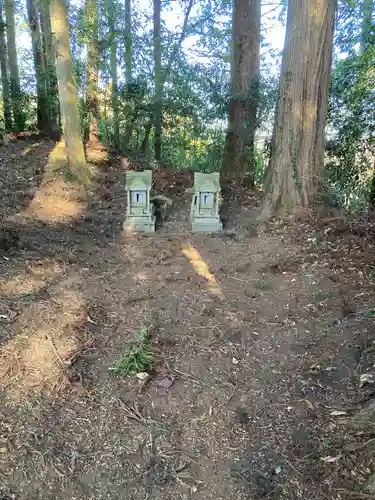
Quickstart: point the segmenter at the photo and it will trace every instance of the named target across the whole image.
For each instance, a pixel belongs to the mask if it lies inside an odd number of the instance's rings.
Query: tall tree
[[[264,220],[277,211],[290,212],[299,207],[308,207],[315,197],[324,165],[325,129],[328,101],[328,91],[330,79],[336,0],[311,0],[307,2],[299,0],[288,0],[287,28],[280,81],[280,92],[277,107],[273,137],[271,157],[265,180],[265,204],[262,215]]]
[[[153,27],[154,49],[155,82],[154,120],[154,137],[155,157],[156,161],[160,161],[161,157],[162,124],[162,70],[161,51],[162,53],[161,44],[161,0],[153,0],[154,15],[153,18],[154,23]]]
[[[260,32],[261,0],[234,0],[233,11],[232,34],[231,79],[231,95],[229,107],[228,127],[223,158],[223,171],[233,177],[241,177],[245,174],[249,175],[250,184],[254,184],[254,171],[255,167],[254,154],[254,141],[257,122],[257,111],[259,103],[260,57]]]
[[[124,36],[125,54],[125,76],[127,88],[129,95],[131,94],[132,74],[132,66],[133,56],[132,49],[133,45],[132,40],[132,25],[131,4],[131,0],[125,0],[125,32]],[[130,111],[127,118],[127,123],[126,127],[124,145],[128,147],[133,131],[133,119],[132,114]]]
[[[126,82],[129,86],[132,80],[132,57],[133,59],[132,51],[132,25],[131,4],[131,0],[125,0],[125,34],[124,38],[125,46],[125,74]]]
[[[0,2],[0,66],[1,74],[2,90],[3,102],[4,120],[5,130],[9,132],[12,128],[12,122],[11,107],[9,95],[9,81],[8,76],[7,53],[6,42],[5,29],[5,25],[3,15],[4,5],[2,0]]]
[[[60,131],[60,115],[58,89],[56,71],[56,66],[52,40],[52,32],[50,14],[50,0],[39,0],[40,20],[41,32],[43,43],[42,42],[45,73],[45,80],[47,91],[49,118],[52,135],[56,138],[58,138]]]
[[[99,100],[98,96],[99,92],[98,85],[99,56],[98,37],[98,12],[96,0],[86,0],[86,21],[88,25],[87,62],[86,69],[86,105],[88,113],[88,129],[86,132],[86,140],[92,144],[98,144],[98,130],[99,108]]]
[[[23,131],[25,127],[25,118],[22,107],[20,84],[20,79],[16,44],[15,25],[15,21],[14,4],[13,0],[5,0],[6,27],[8,59],[10,80],[10,88],[14,125],[17,130]]]
[[[54,35],[54,45],[56,61],[56,70],[58,85],[61,115],[62,124],[69,169],[74,176],[85,185],[90,181],[90,171],[86,163],[81,134],[80,123],[77,104],[77,94],[76,85],[73,73],[72,59],[69,36],[69,29],[66,0],[51,0],[50,9],[52,31]]]
[[[111,101],[113,116],[113,142],[116,149],[118,150],[120,145],[119,124],[118,92],[118,73],[117,69],[118,65],[117,56],[117,39],[115,23],[115,6],[113,1],[109,0],[107,6],[108,23],[110,42],[110,71],[112,83]]]
[[[36,79],[37,101],[37,125],[39,130],[51,134],[48,105],[46,81],[46,73],[44,65],[45,61],[43,55],[42,44],[38,14],[38,9],[35,0],[27,0],[27,6],[29,26],[31,34],[33,56]]]

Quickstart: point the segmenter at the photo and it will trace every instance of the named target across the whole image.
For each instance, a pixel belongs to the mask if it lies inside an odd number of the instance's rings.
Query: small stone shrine
[[[144,232],[155,232],[155,221],[152,204],[150,200],[150,192],[152,185],[152,170],[146,170],[142,172],[130,171],[126,172],[127,207],[125,223],[123,227],[125,231]]]
[[[191,207],[191,212],[192,232],[203,232],[212,233],[222,230],[222,224],[219,217],[220,185],[220,175],[218,171],[210,174],[200,173],[195,172],[194,177],[193,195]]]

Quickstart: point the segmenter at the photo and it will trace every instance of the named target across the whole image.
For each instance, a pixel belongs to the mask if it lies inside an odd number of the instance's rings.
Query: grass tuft
[[[147,371],[150,369],[153,359],[153,354],[149,345],[147,332],[145,328],[141,328],[139,335],[137,336],[135,345],[132,348],[125,350],[110,370],[120,377],[125,377],[134,374]]]

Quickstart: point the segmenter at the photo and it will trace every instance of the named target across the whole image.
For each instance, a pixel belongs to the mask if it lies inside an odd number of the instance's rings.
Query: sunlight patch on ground
[[[31,393],[52,392],[60,390],[68,381],[65,372],[69,365],[69,361],[79,348],[80,342],[74,331],[77,321],[81,319],[81,312],[84,304],[82,299],[74,290],[66,290],[47,302],[35,304],[12,326],[21,330],[0,349],[0,389],[7,397],[16,402]]]
[[[45,169],[43,181],[37,190],[35,196],[28,207],[22,213],[23,216],[36,218],[45,222],[57,222],[76,217],[81,215],[85,209],[85,196],[82,189],[69,181],[67,177],[66,155],[63,141],[58,141],[50,154]]]
[[[222,297],[223,293],[215,277],[209,270],[207,265],[198,251],[190,244],[187,244],[182,247],[182,252],[189,262],[193,267],[195,271],[198,275],[203,277],[207,282],[207,289],[212,293],[218,296]]]
[[[25,270],[14,275],[10,279],[0,281],[0,295],[6,297],[37,294],[48,282],[62,272],[62,268],[57,262],[46,262],[42,261],[35,264],[28,265]]]

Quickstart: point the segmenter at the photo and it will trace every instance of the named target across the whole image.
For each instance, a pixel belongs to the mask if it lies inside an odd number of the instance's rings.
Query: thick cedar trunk
[[[117,44],[115,28],[115,12],[113,3],[109,0],[108,5],[108,21],[110,37],[110,66],[112,85],[111,100],[113,116],[113,143],[116,150],[119,150],[120,143],[119,126],[118,99],[118,84],[117,61]]]
[[[324,164],[325,132],[332,53],[336,0],[313,0],[306,2],[299,0],[289,0],[286,36],[280,82],[280,93],[278,101],[275,122],[271,157],[265,180],[265,204],[261,218],[266,219],[278,211],[292,212],[298,207],[309,207],[316,196]]]
[[[161,54],[161,0],[154,0],[154,28],[153,32],[154,42],[154,54],[155,76],[155,92],[154,115],[154,137],[155,157],[156,161],[160,161],[161,157],[162,126],[162,77]]]
[[[0,1],[0,66],[1,74],[2,90],[3,102],[4,124],[6,133],[12,129],[12,123],[11,108],[9,92],[9,81],[8,76],[7,55],[6,44],[5,29],[5,25],[3,15],[3,3],[4,2]]]
[[[27,6],[29,26],[31,34],[34,65],[36,79],[37,101],[37,126],[40,131],[50,134],[50,123],[48,106],[47,91],[45,78],[46,74],[41,40],[41,36],[39,24],[37,7],[34,2],[36,0],[27,0]]]
[[[89,41],[87,45],[87,72],[86,79],[87,83],[86,96],[86,104],[89,120],[88,130],[86,132],[86,140],[90,143],[94,145],[98,143],[98,131],[99,105],[98,75],[99,59],[98,36],[98,13],[96,0],[86,0],[86,17],[89,28]]]
[[[90,172],[86,163],[81,135],[80,123],[77,105],[77,91],[73,73],[72,60],[69,37],[69,30],[67,12],[67,6],[65,0],[52,0],[50,5],[51,25],[54,36],[54,45],[56,60],[56,70],[58,85],[60,103],[61,117],[69,168],[74,177],[84,184],[88,183],[90,179]]]
[[[17,131],[23,131],[25,127],[25,119],[22,107],[19,70],[18,64],[16,44],[15,31],[14,6],[13,0],[5,0],[6,25],[8,58],[10,81],[10,89],[12,105],[14,125]]]
[[[254,171],[255,167],[254,156],[254,141],[257,124],[257,112],[259,101],[260,55],[260,30],[261,0],[234,0],[232,31],[231,89],[231,98],[229,106],[228,128],[222,166],[223,172],[232,177],[242,177],[248,175],[250,184],[254,184]]]
[[[43,43],[43,54],[44,64],[46,71],[45,79],[47,91],[48,106],[50,126],[53,137],[58,138],[60,134],[60,115],[58,89],[56,73],[55,58],[53,49],[51,23],[49,12],[50,8],[50,0],[44,0],[40,2],[40,21]]]

